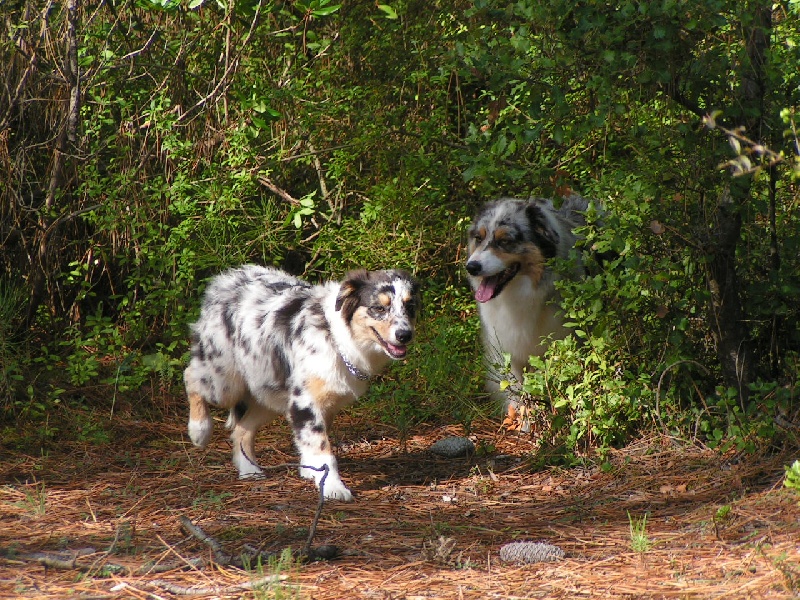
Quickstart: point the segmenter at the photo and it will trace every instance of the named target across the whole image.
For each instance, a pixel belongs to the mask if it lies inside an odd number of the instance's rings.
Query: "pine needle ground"
[[[427,451],[441,437],[464,434],[458,427],[419,426],[401,441],[394,430],[353,414],[341,415],[334,433],[343,476],[356,494],[355,503],[326,502],[317,531],[317,544],[335,545],[340,555],[331,561],[253,565],[249,571],[216,563],[209,548],[181,528],[180,518],[186,516],[234,554],[244,546],[275,554],[302,547],[317,506],[317,490],[292,469],[273,471],[261,481],[237,481],[223,428],[217,428],[212,444],[203,452],[192,447],[185,434],[182,416],[159,423],[113,416],[112,443],[68,443],[34,456],[3,448],[0,470],[0,598],[171,598],[190,589],[199,597],[236,598],[392,599],[439,598],[796,598],[800,591],[800,512],[797,495],[781,486],[789,455],[727,455],[655,436],[611,453],[609,467],[555,468],[531,471],[524,460],[535,448],[529,438],[499,434],[495,422],[476,424],[471,433],[478,445],[496,452],[446,460]],[[515,540],[541,541],[564,549],[565,559],[551,563],[512,565],[499,562],[499,547]],[[296,461],[289,430],[281,423],[262,432],[256,449],[264,466]],[[630,519],[646,516],[647,551],[632,550]],[[67,562],[49,564],[35,558],[38,553]],[[261,584],[274,570],[280,577]]]

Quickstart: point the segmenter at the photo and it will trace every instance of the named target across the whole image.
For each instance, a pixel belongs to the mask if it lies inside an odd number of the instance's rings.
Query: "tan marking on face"
[[[511,236],[509,232],[506,228],[498,228],[494,234],[494,241],[499,242],[511,239]]]
[[[468,236],[468,245],[469,253],[471,254],[486,240],[487,231],[485,227],[480,227],[474,235]],[[476,235],[481,240],[480,242],[476,239]]]
[[[378,300],[382,306],[387,307],[391,305],[392,297],[388,294],[382,293],[378,295]]]
[[[527,243],[522,246],[521,263],[521,268],[519,274],[526,275],[531,279],[534,285],[537,285],[541,279],[545,270],[546,260],[541,250],[537,245],[531,243]]]
[[[380,342],[375,336],[376,331],[384,341],[388,339],[390,335],[390,320],[376,320],[369,316],[366,307],[359,307],[355,313],[351,323],[351,328],[354,340],[358,343],[363,343],[373,341]]]

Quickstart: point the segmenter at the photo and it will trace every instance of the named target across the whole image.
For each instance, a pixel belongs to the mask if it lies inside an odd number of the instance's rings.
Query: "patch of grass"
[[[800,495],[800,460],[796,460],[792,465],[786,467],[786,473],[784,481],[784,487],[794,492],[795,494]]]
[[[647,553],[651,547],[651,542],[647,535],[646,528],[647,514],[640,518],[634,518],[628,511],[628,516],[630,527],[631,549],[641,556]]]
[[[34,481],[34,483],[25,487],[23,491],[25,499],[15,504],[19,507],[23,509],[35,518],[41,517],[46,514],[47,496],[47,490],[44,482],[40,482]]]
[[[784,580],[784,583],[788,591],[795,593],[800,592],[800,569],[795,561],[791,560],[785,551],[781,553],[771,559],[772,564],[781,574]]]
[[[232,497],[232,493],[228,492],[217,492],[214,490],[210,490],[193,500],[192,505],[195,508],[200,508],[214,510],[221,510],[224,505],[224,501],[228,498]]]
[[[718,539],[721,539],[722,530],[730,521],[732,517],[732,510],[731,505],[723,505],[716,510],[713,519],[715,534]]]
[[[285,548],[280,555],[270,558],[265,568],[259,561],[251,570],[260,578],[270,576],[275,580],[253,588],[253,597],[257,600],[291,600],[303,598],[302,591],[299,587],[277,579],[283,575],[289,575],[298,568],[299,564],[292,553],[291,548]]]

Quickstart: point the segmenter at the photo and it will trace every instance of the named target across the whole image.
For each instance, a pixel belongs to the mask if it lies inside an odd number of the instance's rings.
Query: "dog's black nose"
[[[410,342],[413,336],[413,331],[405,329],[400,329],[395,332],[395,337],[398,342],[402,344],[406,344]]]
[[[466,265],[466,269],[468,273],[474,276],[479,274],[482,269],[482,264],[478,261],[469,261]]]

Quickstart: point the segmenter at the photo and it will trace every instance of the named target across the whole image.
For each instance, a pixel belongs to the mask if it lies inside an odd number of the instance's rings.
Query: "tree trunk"
[[[736,267],[736,250],[741,234],[741,209],[751,202],[752,175],[747,174],[733,180],[718,202],[715,225],[712,229],[709,247],[708,283],[711,294],[712,323],[717,353],[726,386],[736,388],[743,408],[749,396],[749,387],[754,375],[754,358],[750,349],[746,317],[740,292],[741,284]],[[764,103],[766,92],[766,63],[768,58],[772,13],[772,5],[763,1],[754,7],[751,22],[743,24],[748,62],[742,68],[738,98],[742,124],[752,138],[761,139],[764,133]]]
[[[748,347],[748,336],[740,291],[741,287],[736,267],[736,250],[741,234],[741,212],[742,200],[749,192],[749,181],[735,181],[732,187],[745,188],[733,193],[730,188],[725,190],[718,202],[715,222],[711,231],[712,239],[708,248],[708,265],[707,270],[708,284],[711,295],[711,326],[725,385],[736,388],[742,405],[747,400],[752,371],[752,357]]]
[[[44,300],[50,287],[50,271],[49,264],[50,242],[58,221],[53,215],[56,205],[57,195],[63,184],[66,158],[68,154],[70,145],[76,143],[80,109],[80,77],[78,64],[77,37],[76,27],[77,23],[78,0],[69,0],[66,4],[66,52],[62,71],[66,76],[69,89],[69,100],[62,128],[57,137],[53,153],[48,186],[44,206],[39,216],[35,255],[32,258],[31,272],[29,283],[31,290],[26,321],[28,325],[32,324],[39,307]]]

